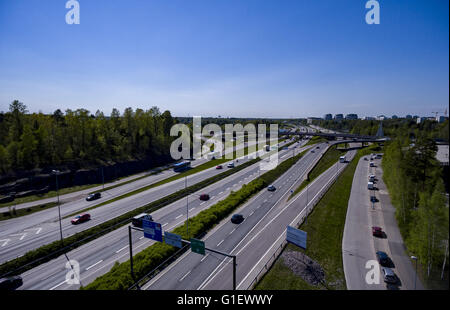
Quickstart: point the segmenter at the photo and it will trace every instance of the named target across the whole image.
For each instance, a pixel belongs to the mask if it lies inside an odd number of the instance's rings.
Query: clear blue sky
[[[418,114],[426,116],[449,106],[449,0],[379,0],[381,11],[380,25],[366,25],[365,20],[365,0],[201,0],[80,0],[81,25],[65,24],[66,0],[0,0],[0,111],[7,111],[11,101],[17,99],[25,103],[31,112],[85,108],[94,113],[98,108],[108,115],[115,106],[122,112],[127,107],[147,109],[155,105],[163,111],[167,109],[177,116],[295,117],[322,116],[326,113],[356,113],[361,116]]]

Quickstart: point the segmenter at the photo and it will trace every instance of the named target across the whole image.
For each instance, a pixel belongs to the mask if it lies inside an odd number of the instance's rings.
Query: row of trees
[[[426,120],[418,124],[414,119],[388,119],[383,121],[373,120],[344,120],[340,121],[330,120],[321,120],[315,121],[317,125],[326,128],[337,131],[348,132],[352,134],[369,135],[375,136],[381,122],[383,127],[384,135],[393,138],[400,136],[408,136],[413,139],[425,135],[431,139],[439,139],[449,142],[449,122],[447,119],[444,123],[439,123],[435,121]]]
[[[412,144],[408,136],[399,136],[393,141],[387,145],[382,163],[384,173],[383,178],[387,185],[393,204],[396,208],[396,218],[404,240],[409,251],[418,257],[426,270],[429,278],[433,268],[444,267],[448,250],[449,228],[449,212],[443,179],[443,170],[435,158],[437,148],[434,141],[425,133],[418,136],[415,144]]]
[[[68,110],[64,113],[58,109],[51,115],[40,113],[29,114],[25,105],[16,100],[10,104],[9,112],[0,113],[0,173],[17,170],[39,168],[70,163],[98,163],[111,160],[125,160],[139,158],[143,156],[165,156],[169,154],[170,144],[174,138],[170,136],[170,128],[175,122],[169,111],[161,112],[156,106],[148,110],[126,108],[122,115],[116,108],[112,110],[110,116],[106,116],[99,110],[93,115],[86,109]]]

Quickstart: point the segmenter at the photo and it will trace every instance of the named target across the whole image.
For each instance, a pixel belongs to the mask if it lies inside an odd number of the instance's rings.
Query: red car
[[[200,200],[206,201],[210,199],[209,195],[207,194],[201,194],[200,196]]]
[[[222,169],[224,167],[222,165],[218,165],[217,167],[216,165],[216,169]]]
[[[372,235],[378,237],[383,237],[383,234],[382,229],[383,228],[374,226],[373,228],[372,226]]]
[[[90,220],[90,214],[86,213],[85,214],[79,215],[75,217],[75,218],[71,220],[71,223],[75,225],[78,224],[85,222],[89,220]]]

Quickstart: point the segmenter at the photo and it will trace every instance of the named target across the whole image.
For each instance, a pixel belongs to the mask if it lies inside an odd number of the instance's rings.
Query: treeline
[[[375,136],[382,121],[383,134],[392,138],[399,136],[407,136],[412,139],[414,139],[425,134],[428,138],[442,140],[448,142],[449,140],[449,122],[447,119],[444,123],[439,123],[435,121],[426,120],[418,124],[414,119],[388,119],[383,121],[373,120],[344,120],[340,121],[328,120],[319,120],[313,122],[318,126],[336,131],[347,132],[352,134],[367,135]]]
[[[408,135],[399,136],[386,146],[382,162],[383,172],[383,178],[388,188],[392,202],[396,209],[396,219],[406,245],[410,253],[418,257],[429,278],[433,270],[436,274],[441,271],[444,265],[448,265],[447,255],[448,251],[449,227],[449,215],[448,202],[445,194],[443,169],[435,158],[437,148],[435,143],[425,131],[422,135],[418,135],[416,141],[412,145]]]
[[[153,107],[148,110],[127,108],[122,114],[114,108],[109,116],[98,110],[93,115],[86,109],[68,110],[64,113],[59,109],[50,115],[39,113],[29,114],[25,105],[16,100],[9,105],[9,112],[0,113],[0,174],[23,169],[27,170],[70,163],[97,163],[134,159],[144,156],[167,156],[170,151],[170,145],[175,137],[170,137],[170,128],[175,122],[169,111],[161,112],[157,107]]]

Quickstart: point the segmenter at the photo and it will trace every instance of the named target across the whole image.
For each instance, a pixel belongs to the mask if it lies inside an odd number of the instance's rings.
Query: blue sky
[[[380,25],[365,24],[366,0],[208,0],[80,0],[80,25],[65,24],[66,0],[0,0],[0,111],[7,111],[11,101],[17,99],[25,103],[31,112],[85,108],[94,113],[98,108],[108,115],[114,107],[122,111],[127,107],[147,109],[155,105],[178,116],[292,117],[321,116],[326,113],[356,113],[361,116],[418,114],[429,115],[449,107],[449,0],[380,0]]]

